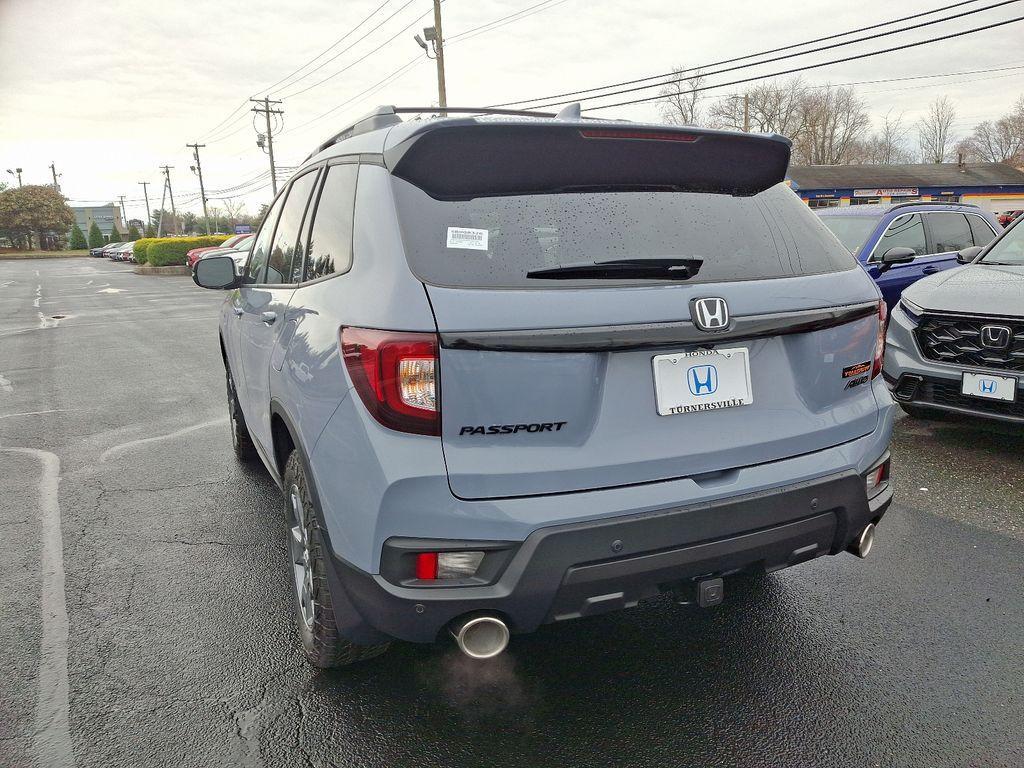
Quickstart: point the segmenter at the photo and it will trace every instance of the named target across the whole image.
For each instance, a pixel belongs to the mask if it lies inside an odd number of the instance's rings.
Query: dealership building
[[[122,219],[120,205],[112,202],[107,204],[97,205],[69,205],[74,214],[76,222],[83,233],[87,234],[92,223],[96,223],[104,236],[109,237],[116,223],[119,234],[124,235],[127,229]]]
[[[791,187],[813,208],[831,207],[864,204],[884,204],[918,200],[972,203],[994,213],[1024,209],[1024,172],[1003,163],[944,163],[940,164],[843,165],[791,166],[787,179]]]

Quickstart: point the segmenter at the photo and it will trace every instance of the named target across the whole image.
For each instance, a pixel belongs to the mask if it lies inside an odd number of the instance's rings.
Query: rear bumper
[[[892,499],[891,484],[870,500],[866,496],[863,477],[851,470],[810,481],[731,498],[633,515],[540,528],[520,543],[507,543],[503,569],[487,585],[452,587],[412,587],[390,582],[385,576],[369,574],[335,558],[329,573],[333,592],[343,591],[351,606],[369,626],[384,635],[416,642],[432,642],[454,618],[476,610],[501,614],[514,632],[529,632],[544,624],[629,607],[677,582],[738,573],[777,570],[823,555],[841,553],[867,523],[880,521]]]

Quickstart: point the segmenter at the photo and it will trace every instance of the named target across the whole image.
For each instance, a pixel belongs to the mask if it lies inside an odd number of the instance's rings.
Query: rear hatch
[[[581,491],[688,477],[703,483],[725,483],[736,468],[820,450],[866,435],[876,428],[878,410],[868,383],[878,328],[876,289],[851,257],[782,181],[789,145],[778,138],[663,129],[596,129],[588,125],[461,123],[408,139],[389,158],[406,251],[412,271],[424,282],[441,338],[440,363],[442,443],[452,491],[461,498],[478,499]]]

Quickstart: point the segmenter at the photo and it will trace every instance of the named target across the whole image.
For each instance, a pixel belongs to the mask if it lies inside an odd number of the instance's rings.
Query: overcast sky
[[[243,0],[141,2],[129,0],[0,0],[0,177],[11,183],[5,169],[21,166],[25,183],[50,183],[49,162],[56,162],[63,192],[75,201],[100,201],[126,195],[129,217],[144,217],[139,181],[148,181],[151,205],[158,207],[161,190],[160,164],[171,164],[175,198],[183,208],[200,209],[187,141],[207,144],[201,155],[210,204],[269,169],[268,159],[255,145],[254,115],[240,105],[252,94],[284,99],[284,128],[274,143],[279,166],[296,166],[320,142],[377,104],[429,105],[437,100],[435,64],[425,59],[411,36],[432,21],[431,0]],[[897,4],[875,0],[841,3],[737,0],[732,2],[553,0],[493,30],[458,38],[459,34],[538,4],[539,0],[445,0],[443,7],[449,105],[484,105],[580,89],[661,73],[675,66],[694,66],[815,38],[950,5],[954,0],[918,0]],[[857,86],[876,120],[892,108],[912,124],[937,95],[948,94],[957,106],[956,132],[966,134],[977,121],[999,117],[1024,90],[1024,22],[953,40],[811,71],[804,76],[811,83],[837,83],[1015,67],[1001,71]],[[712,78],[713,83],[914,41],[1024,15],[1024,2],[879,40]],[[657,104],[645,104],[592,113],[601,116],[658,120]],[[258,180],[233,199],[254,212],[271,194]],[[273,85],[325,50],[381,5],[373,19],[294,77]],[[415,58],[417,62],[376,92],[359,95]],[[997,2],[986,0],[924,18],[928,20]],[[394,17],[364,39],[359,37],[394,13]]]

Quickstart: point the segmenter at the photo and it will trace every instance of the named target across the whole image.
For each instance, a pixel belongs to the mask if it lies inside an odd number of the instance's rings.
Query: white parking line
[[[227,416],[189,426],[167,434],[138,439],[113,446],[104,451],[100,456],[99,462],[104,462],[109,458],[130,449],[141,445],[170,439],[202,429],[227,422]]]
[[[2,448],[2,452],[33,456],[41,462],[42,470],[39,491],[41,526],[41,598],[40,603],[42,630],[33,745],[36,765],[58,768],[73,768],[74,762],[69,726],[69,687],[67,663],[69,625],[66,605],[62,534],[58,490],[60,479],[60,460],[55,453],[29,448]]]
[[[48,409],[50,410],[45,410],[30,412],[23,412],[4,414],[0,414],[0,420],[10,418],[30,416],[78,411],[84,409]]]

